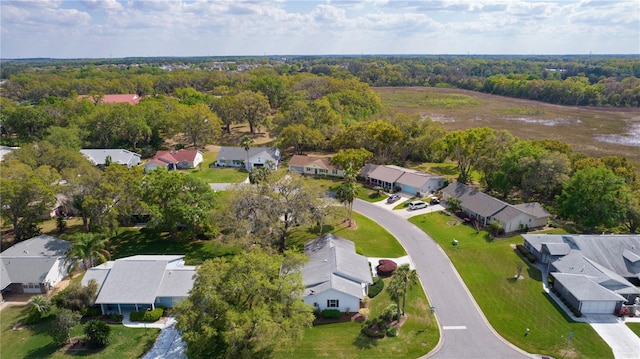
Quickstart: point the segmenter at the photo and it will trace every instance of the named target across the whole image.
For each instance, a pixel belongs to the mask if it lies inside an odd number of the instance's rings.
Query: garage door
[[[613,314],[616,306],[616,302],[612,301],[584,301],[582,303],[580,312],[584,314]]]

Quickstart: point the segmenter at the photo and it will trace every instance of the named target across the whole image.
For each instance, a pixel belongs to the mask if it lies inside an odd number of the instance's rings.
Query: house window
[[[330,308],[338,308],[339,306],[339,300],[335,299],[331,299],[327,300],[327,307]]]

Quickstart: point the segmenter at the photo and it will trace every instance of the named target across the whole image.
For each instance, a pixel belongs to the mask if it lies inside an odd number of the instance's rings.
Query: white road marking
[[[465,330],[468,328],[465,326],[443,326],[443,330]]]

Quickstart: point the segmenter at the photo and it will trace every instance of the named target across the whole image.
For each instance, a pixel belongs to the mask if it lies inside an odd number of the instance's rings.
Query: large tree
[[[371,152],[363,148],[356,149],[354,148],[349,148],[347,149],[341,149],[331,158],[331,162],[335,165],[339,165],[344,169],[350,167],[353,169],[358,170],[365,165],[365,164],[373,155]]]
[[[357,195],[358,187],[356,180],[356,173],[350,165],[347,165],[344,172],[344,181],[337,187],[335,195],[337,200],[345,205],[347,209],[348,213],[348,226],[351,227],[352,225],[352,221],[353,203]]]
[[[271,110],[268,99],[263,94],[250,91],[244,91],[236,95],[236,104],[239,118],[249,124],[251,134],[255,134],[258,129],[264,124],[266,119],[270,114]]]
[[[220,133],[220,128],[222,124],[217,115],[211,111],[207,105],[201,103],[191,106],[183,105],[179,105],[176,111],[176,115],[179,119],[179,123],[181,123],[184,133],[188,136],[194,147],[202,146],[211,143]]]
[[[269,357],[274,348],[290,346],[302,336],[304,328],[311,326],[313,319],[312,308],[304,303],[300,297],[304,289],[300,272],[301,258],[288,253],[284,255],[267,252],[256,247],[249,252],[238,255],[230,259],[220,258],[205,261],[198,269],[194,285],[189,296],[176,307],[177,319],[177,328],[181,330],[183,339],[187,344],[187,355],[191,358],[264,358]]]
[[[388,287],[388,291],[392,300],[396,301],[398,308],[398,320],[400,316],[405,314],[406,299],[407,293],[418,281],[418,277],[416,271],[411,269],[410,268],[409,264],[404,264],[395,269]],[[402,300],[402,305],[400,305],[400,300]]]
[[[310,128],[303,124],[295,124],[287,126],[283,129],[279,137],[279,143],[282,148],[294,147],[295,154],[302,154],[304,150],[316,150],[325,140],[323,134],[317,129]]]
[[[3,219],[12,224],[16,240],[22,241],[40,233],[37,223],[41,221],[42,215],[48,215],[56,203],[54,182],[58,177],[56,172],[48,166],[41,166],[34,169],[23,163],[13,160],[3,162],[0,168],[2,175],[0,179],[0,197],[2,201],[2,208],[0,212]]]
[[[83,263],[85,269],[92,268],[94,265],[95,258],[101,262],[105,262],[110,259],[110,253],[105,249],[108,239],[96,233],[79,233],[72,236],[72,247],[68,257],[81,260]]]
[[[610,228],[621,224],[625,211],[624,205],[629,201],[629,194],[623,178],[617,176],[609,169],[602,167],[586,167],[575,172],[569,181],[563,186],[562,193],[556,197],[559,216],[573,220],[578,225],[583,227],[591,233],[599,226]]]
[[[164,231],[169,231],[172,238],[180,227],[184,228],[190,232],[192,237],[206,230],[210,225],[210,212],[215,204],[216,198],[208,184],[197,178],[174,171],[167,171],[164,167],[152,171],[147,175],[141,185],[141,196],[147,211],[152,216],[148,226]]]

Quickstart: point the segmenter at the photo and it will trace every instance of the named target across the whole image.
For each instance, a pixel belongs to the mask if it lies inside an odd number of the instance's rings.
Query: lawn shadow
[[[53,343],[48,343],[47,345],[37,348],[32,349],[25,355],[24,359],[48,358],[59,349],[61,348],[61,346]]]
[[[367,337],[364,335],[360,334],[354,339],[353,344],[359,349],[370,349],[377,346],[377,339]]]
[[[576,321],[572,319],[568,313],[553,299],[549,293],[543,291],[542,293],[547,300],[551,303],[567,322],[568,323],[576,323]]]

